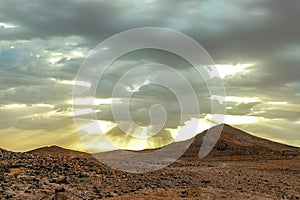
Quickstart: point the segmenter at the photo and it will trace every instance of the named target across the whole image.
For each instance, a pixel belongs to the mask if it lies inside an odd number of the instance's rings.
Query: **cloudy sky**
[[[22,151],[42,146],[55,144],[73,149],[84,150],[81,140],[92,150],[110,150],[116,147],[137,149],[161,146],[174,140],[174,131],[183,124],[180,120],[180,104],[173,93],[166,88],[150,83],[160,78],[162,74],[168,76],[163,69],[154,70],[149,67],[142,71],[131,74],[121,86],[125,91],[134,93],[129,103],[131,117],[141,128],[127,130],[131,133],[125,135],[115,123],[111,106],[113,101],[121,108],[125,101],[126,92],[116,98],[112,98],[113,90],[122,75],[139,65],[149,63],[159,63],[170,66],[183,74],[190,82],[200,102],[201,112],[198,117],[192,112],[187,120],[197,119],[203,124],[199,130],[206,128],[205,123],[212,117],[211,102],[226,106],[225,122],[258,136],[296,146],[300,146],[300,65],[300,26],[298,26],[300,15],[300,1],[292,0],[287,2],[280,0],[221,0],[217,1],[211,0],[202,1],[196,0],[142,0],[138,1],[120,0],[111,1],[97,0],[0,0],[0,146],[9,150]],[[116,60],[105,73],[97,86],[95,99],[74,99],[75,107],[79,105],[82,109],[72,110],[72,94],[77,72],[85,58],[98,44],[113,35],[129,29],[142,27],[157,27],[173,29],[189,36],[201,44],[211,56],[225,85],[226,97],[222,99],[210,95],[201,77],[197,77],[189,63],[174,54],[151,49],[136,51],[125,55]],[[152,137],[144,133],[142,129],[150,123],[148,111],[153,104],[160,104],[165,107],[168,116],[162,131]],[[98,134],[94,126],[101,126],[103,132],[100,140],[89,139],[90,135]],[[82,134],[78,134],[74,124],[73,115],[84,120],[77,127]],[[91,104],[95,109],[97,120],[88,118]],[[76,82],[87,90],[92,86],[88,81]],[[187,139],[193,135],[184,132],[178,139]]]

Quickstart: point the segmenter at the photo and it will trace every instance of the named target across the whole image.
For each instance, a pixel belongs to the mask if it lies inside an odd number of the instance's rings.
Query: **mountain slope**
[[[54,146],[43,147],[26,152],[28,153],[38,155],[60,156],[83,157],[90,157],[91,155],[87,153],[73,150],[68,149],[53,145]]]
[[[231,156],[254,155],[298,155],[300,151],[299,152],[299,148],[290,146],[265,139],[254,136],[243,131],[235,128],[231,126],[225,124],[214,127],[210,129],[212,136],[217,130],[222,129],[220,136],[216,144],[213,149],[208,156]],[[196,136],[190,146],[185,153],[183,157],[190,157],[197,156],[207,131],[204,131]]]

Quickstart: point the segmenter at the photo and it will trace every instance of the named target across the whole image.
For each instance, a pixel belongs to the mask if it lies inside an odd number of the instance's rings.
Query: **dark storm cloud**
[[[152,1],[150,4],[131,1],[114,1],[114,3],[106,1],[73,1],[69,0],[65,1],[23,1],[24,2],[14,1],[3,1],[0,10],[4,21],[18,25],[20,27],[13,29],[3,29],[3,38],[5,39],[5,32],[9,30],[9,38],[22,39],[23,36],[29,39],[38,37],[45,38],[56,36],[64,37],[72,35],[79,35],[89,39],[93,38],[99,42],[103,39],[117,33],[131,28],[147,26],[154,26],[169,27],[183,32],[191,36],[202,44],[206,48],[216,61],[235,62],[258,60],[263,60],[270,55],[276,50],[288,45],[299,43],[299,36],[300,29],[297,25],[297,20],[300,17],[298,12],[300,4],[298,1],[291,1],[287,4],[279,0],[269,1],[176,1]],[[34,33],[33,35],[22,33],[22,29],[27,29]]]
[[[229,49],[233,49],[233,46],[238,46],[250,49],[251,47],[257,50],[262,49],[255,46],[253,42],[258,43],[259,41],[270,45],[276,38],[280,44],[283,37],[298,39],[296,31],[299,31],[296,25],[299,17],[298,11],[299,5],[299,1],[291,1],[287,4],[279,0],[271,1],[187,1],[153,1],[148,4],[141,1],[115,1],[112,3],[108,1],[79,1],[67,0],[62,2],[57,0],[49,1],[36,1],[26,0],[21,3],[17,0],[8,1],[1,0],[1,20],[20,26],[16,30],[12,29],[7,29],[3,31],[9,31],[11,39],[14,31],[16,38],[21,37],[28,39],[38,37],[45,38],[53,36],[60,36],[79,35],[97,37],[107,37],[111,35],[130,28],[145,26],[159,26],[175,28],[197,37],[196,39],[205,39],[208,43],[212,43],[212,47],[217,46],[212,41],[206,39],[216,39]],[[26,30],[34,34],[25,34]],[[293,32],[287,30],[291,29],[293,25]],[[288,10],[289,15],[286,14]]]
[[[122,19],[121,16],[125,16],[127,11],[131,5],[127,3],[117,2],[114,5],[107,1],[74,1],[70,0],[61,2],[57,0],[51,1],[21,1],[16,0],[14,1],[1,1],[1,18],[19,26],[13,36],[19,39],[30,39],[38,37],[44,39],[53,36],[60,36],[64,37],[72,35],[97,35],[102,36],[106,34],[110,34],[115,28],[115,25],[119,23],[118,19]],[[11,30],[6,30],[2,33],[8,39],[13,38]]]

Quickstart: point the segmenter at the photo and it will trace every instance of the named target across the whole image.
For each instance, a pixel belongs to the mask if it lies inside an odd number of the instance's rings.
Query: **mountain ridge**
[[[215,130],[219,130],[222,126],[221,134],[212,150],[208,156],[225,156],[248,155],[266,155],[279,154],[281,155],[300,154],[300,148],[289,145],[284,144],[255,136],[248,133],[244,131],[231,126],[227,124],[220,124],[202,132],[198,134],[192,138],[193,142],[191,144],[187,149],[183,155],[183,157],[198,157],[199,151],[202,144],[203,144],[203,140],[208,131],[210,131],[210,134],[215,134]],[[86,152],[64,148],[56,145],[52,145],[38,148],[24,152],[25,153],[44,155],[76,156],[85,157],[89,157],[92,155]],[[115,151],[125,152],[148,153],[162,148],[146,149],[138,151],[132,150],[118,150],[107,152],[101,152],[98,154],[104,154],[110,155],[110,152],[117,152]],[[4,149],[0,149],[2,151],[9,151]],[[175,144],[173,143],[168,145]]]
[[[162,158],[178,158],[178,152],[184,152],[179,159],[185,159],[198,160],[200,150],[203,144],[203,138],[212,135],[211,140],[206,141],[214,145],[212,149],[209,149],[209,153],[203,159],[225,159],[251,159],[256,158],[261,159],[281,158],[299,156],[300,154],[300,148],[287,145],[255,136],[236,128],[226,124],[221,124],[204,131],[198,134],[194,137],[186,141],[172,143],[160,148],[140,150],[139,151],[133,150],[116,150],[108,152],[103,152],[94,154],[97,158],[105,160],[121,160],[125,158],[138,156],[134,153],[141,154],[140,156],[147,158],[154,156]],[[220,128],[222,128],[220,136],[216,130],[220,131]],[[215,137],[219,137],[215,143]],[[163,147],[164,151],[160,151]],[[233,158],[237,156],[240,158]],[[209,129],[209,135],[207,133]]]

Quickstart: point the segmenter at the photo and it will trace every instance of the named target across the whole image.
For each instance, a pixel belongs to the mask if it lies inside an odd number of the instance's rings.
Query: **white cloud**
[[[69,101],[69,103],[70,103],[74,105],[105,105],[115,103],[121,103],[121,98],[108,98],[104,99],[92,98],[82,98],[80,99],[74,99]]]
[[[220,120],[214,121],[215,124],[219,124],[222,123],[234,125],[241,124],[252,124],[257,122],[263,119],[262,117],[254,116],[235,115],[225,115],[217,114],[211,115],[213,114],[207,114],[205,118],[203,119],[208,120],[216,119],[217,118],[222,120]]]
[[[289,102],[277,101],[270,101],[268,102],[267,103],[267,104],[276,105],[285,105]]]
[[[77,128],[78,131],[82,131],[87,133],[90,134],[95,133],[100,134],[104,134],[108,132],[113,128],[117,125],[116,124],[109,121],[99,120],[93,120],[89,122],[87,122]],[[99,128],[100,128],[102,132],[98,132]]]
[[[216,64],[215,67],[216,67],[219,74],[221,78],[226,78],[227,76],[234,75],[238,73],[245,73],[250,72],[246,69],[249,67],[254,66],[254,64],[238,64],[234,65],[224,64]]]
[[[258,99],[260,98],[254,97],[243,97],[233,96],[229,96],[223,97],[215,95],[212,95],[211,98],[213,100],[217,100],[222,104],[224,104],[226,102],[231,102],[242,103],[246,103],[261,102],[262,100]]]
[[[18,109],[27,107],[27,105],[25,104],[9,104],[4,106],[5,108],[14,109]]]
[[[7,23],[1,23],[0,21],[0,28],[3,27],[1,28],[9,29],[18,27],[19,26]]]
[[[69,85],[74,85],[81,86],[89,88],[91,87],[91,83],[84,81],[68,80],[59,80],[54,78],[50,78],[51,80],[56,82],[59,83]]]

